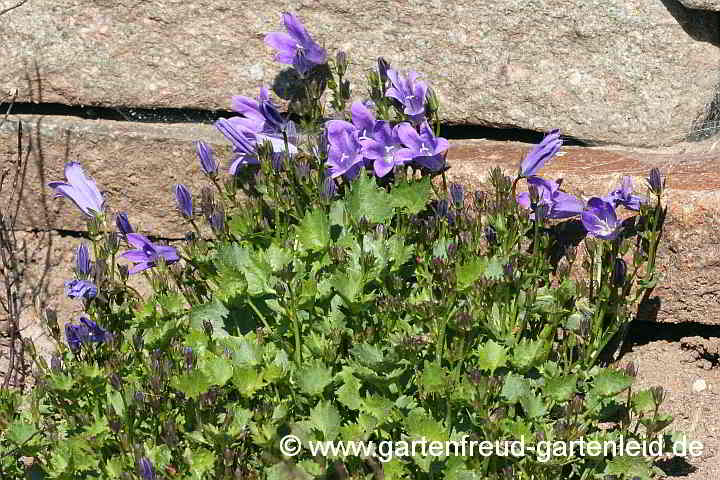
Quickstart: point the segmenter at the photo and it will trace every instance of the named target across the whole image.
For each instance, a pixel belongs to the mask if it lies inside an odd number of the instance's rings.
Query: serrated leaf
[[[199,369],[204,373],[208,382],[213,385],[223,386],[233,375],[233,368],[230,362],[224,358],[216,355],[210,352],[206,352],[204,356],[203,362],[199,365]]]
[[[501,394],[505,399],[512,403],[518,402],[521,397],[530,393],[530,385],[528,379],[516,374],[510,373],[505,378]]]
[[[301,391],[310,395],[321,395],[326,386],[330,384],[333,378],[331,370],[324,366],[319,364],[318,364],[302,368],[298,373],[297,381]]]
[[[577,379],[577,375],[570,375],[568,376],[564,376],[548,379],[545,383],[544,391],[556,402],[563,402],[569,400],[576,389]]]
[[[393,215],[393,205],[389,194],[384,190],[377,187],[374,179],[363,173],[351,184],[351,191],[346,200],[346,206],[351,217],[357,222],[364,216],[370,223],[382,223]]]
[[[364,365],[371,367],[382,362],[384,357],[382,351],[377,347],[366,343],[362,343],[354,346],[350,351],[354,358]]]
[[[464,264],[456,266],[456,277],[458,288],[463,289],[473,285],[482,275],[486,267],[486,260],[483,258],[474,258]]]
[[[338,401],[351,410],[359,410],[362,406],[362,401],[360,397],[360,390],[361,384],[359,380],[351,374],[343,376],[344,384],[336,390],[335,394]]]
[[[205,374],[198,369],[194,369],[191,371],[181,375],[171,377],[171,385],[178,390],[190,398],[196,398],[201,394],[206,393],[211,385]]]
[[[529,339],[522,339],[519,343],[514,346],[512,363],[521,371],[525,371],[543,362],[546,343],[543,339],[527,340]]]
[[[497,369],[506,365],[507,363],[507,355],[504,347],[493,340],[490,340],[478,348],[478,367],[488,371],[493,372]]]
[[[527,415],[531,418],[535,418],[543,416],[547,411],[542,398],[534,392],[529,392],[524,395],[520,397],[520,403]]]
[[[193,449],[186,447],[184,454],[185,459],[190,466],[191,478],[199,480],[204,478],[205,474],[209,472],[213,469],[215,462],[215,454],[211,451],[202,447]]]
[[[420,382],[426,392],[431,393],[436,393],[445,391],[447,382],[447,373],[445,369],[436,363],[431,363],[426,361],[421,377]]]
[[[593,380],[593,393],[598,395],[607,397],[616,395],[631,386],[633,379],[625,373],[614,369],[603,369]]]
[[[247,397],[251,397],[256,391],[264,387],[265,383],[261,373],[256,370],[255,367],[235,367],[232,379],[232,382],[241,394]]]
[[[505,262],[500,259],[496,257],[492,257],[487,264],[486,268],[484,271],[484,275],[486,279],[497,281],[502,279],[504,275],[504,268]]]
[[[391,190],[390,194],[393,207],[401,209],[411,215],[417,214],[424,210],[429,201],[431,192],[431,180],[428,175],[419,181],[414,181],[400,184]]]
[[[16,420],[9,427],[7,433],[7,438],[16,445],[21,445],[30,440],[37,431],[34,425],[30,423]]]
[[[320,403],[311,410],[310,415],[310,419],[313,423],[315,428],[319,430],[323,433],[325,442],[326,441],[334,440],[337,436],[340,429],[340,424],[341,418],[338,410],[329,402],[325,401]]]
[[[646,413],[651,412],[655,409],[655,405],[652,394],[650,390],[642,390],[644,391],[633,392],[631,400],[632,409],[637,413]]]
[[[202,331],[204,328],[204,322],[209,321],[213,327],[213,335],[220,337],[229,335],[225,329],[225,319],[228,315],[229,311],[224,304],[217,300],[214,300],[208,303],[192,307],[190,314],[190,328]]]
[[[328,217],[324,209],[318,208],[313,210],[308,211],[300,223],[296,228],[298,238],[305,249],[312,250],[322,250],[328,246],[330,239],[330,225]]]
[[[615,457],[607,463],[604,473],[607,475],[617,475],[623,478],[643,480],[650,480],[653,476],[648,460],[641,456],[619,456]]]
[[[405,425],[409,436],[414,439],[426,439],[428,442],[433,441],[446,441],[449,439],[447,430],[442,423],[427,415],[421,411],[413,411],[405,418]]]

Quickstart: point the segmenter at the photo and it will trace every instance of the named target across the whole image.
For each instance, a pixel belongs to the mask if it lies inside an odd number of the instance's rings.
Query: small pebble
[[[698,393],[703,391],[707,389],[707,385],[704,379],[699,379],[695,381],[694,382],[692,387],[694,392]]]

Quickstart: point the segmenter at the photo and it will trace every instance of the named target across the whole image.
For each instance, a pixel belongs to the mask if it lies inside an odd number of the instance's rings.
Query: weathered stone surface
[[[693,9],[713,11],[720,11],[720,1],[714,0],[679,0],[686,8]]]
[[[359,97],[366,92],[361,80],[380,54],[401,70],[413,69],[426,74],[443,102],[442,116],[450,122],[518,127],[540,130],[561,127],[566,134],[597,142],[651,146],[671,144],[682,139],[713,96],[720,61],[717,14],[684,8],[677,0],[581,0],[560,7],[556,0],[388,1],[335,2],[330,0],[291,2],[286,0],[261,5],[245,0],[205,2],[190,0],[127,2],[107,0],[60,0],[52,2],[32,1],[4,15],[0,43],[0,89],[19,88],[20,100],[85,105],[227,109],[232,93],[255,94],[260,83],[284,84],[275,77],[283,67],[273,63],[270,49],[263,44],[263,34],[281,29],[281,11],[296,11],[317,39],[331,50],[344,48],[353,60],[351,80]]]

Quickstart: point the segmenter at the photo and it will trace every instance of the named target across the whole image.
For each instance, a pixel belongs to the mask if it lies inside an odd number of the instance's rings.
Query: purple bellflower
[[[138,461],[138,466],[143,480],[155,480],[156,476],[152,462],[148,458],[144,456]]]
[[[411,157],[414,163],[431,171],[437,171],[442,170],[445,165],[444,153],[449,147],[449,143],[446,139],[435,136],[427,122],[425,121],[420,126],[420,134],[408,122],[403,122],[397,126],[397,135],[406,148],[396,153],[402,158]]]
[[[372,111],[362,102],[356,101],[351,105],[352,123],[359,131],[358,139],[361,141],[366,141],[371,139],[376,123],[376,118]]]
[[[133,228],[129,222],[127,213],[121,212],[116,215],[116,226],[119,232],[126,236],[128,233],[132,233],[134,232]]]
[[[101,343],[110,341],[112,335],[84,314],[79,317],[79,324],[68,323],[65,327],[66,339],[70,348],[73,352],[77,352],[80,348],[81,344],[92,342]]]
[[[403,105],[405,114],[409,116],[415,123],[419,123],[423,120],[425,113],[425,103],[428,87],[426,83],[418,79],[420,75],[416,72],[410,72],[405,76],[393,69],[389,69],[385,72],[391,83],[390,89],[389,87],[384,96],[395,99]]]
[[[631,176],[624,176],[622,182],[621,188],[612,191],[609,195],[603,197],[603,200],[612,204],[616,207],[621,205],[630,210],[635,211],[639,211],[641,205],[647,201],[645,197],[632,194],[633,188]]]
[[[189,190],[185,186],[181,184],[177,184],[174,188],[174,192],[178,208],[182,215],[186,218],[192,218],[193,214],[193,205],[192,196]]]
[[[362,141],[364,156],[368,159],[373,161],[373,167],[375,174],[379,177],[384,177],[393,170],[395,166],[403,165],[412,160],[412,155],[411,151],[403,146],[398,135],[398,126],[392,127],[389,122],[383,121],[378,121],[375,125],[371,139]]]
[[[98,292],[97,286],[92,282],[88,280],[78,279],[74,279],[65,282],[65,292],[68,297],[73,299],[82,298],[89,300],[96,297]]]
[[[586,230],[592,235],[600,239],[611,240],[616,239],[620,232],[621,223],[618,219],[613,205],[601,198],[593,197],[588,202],[587,208],[581,215],[581,220]]]
[[[158,259],[163,259],[168,265],[176,262],[180,259],[175,247],[154,244],[147,238],[139,234],[133,233],[127,235],[127,242],[135,248],[120,255],[136,264],[129,270],[129,274],[134,274],[156,266]]]
[[[269,89],[263,86],[257,99],[253,99],[245,96],[233,96],[231,102],[231,109],[243,115],[243,117],[234,117],[229,119],[235,127],[246,131],[258,133],[265,130],[266,119],[260,107],[261,103],[266,102],[270,102]]]
[[[88,217],[93,218],[104,211],[104,200],[94,181],[86,176],[80,164],[76,162],[70,162],[65,164],[64,172],[67,182],[54,181],[47,184],[56,191],[56,197],[64,197],[68,198]]]
[[[213,151],[210,145],[203,141],[196,141],[195,143],[197,156],[200,162],[202,170],[206,175],[211,176],[215,175],[217,173],[218,167],[213,155]]]
[[[358,168],[364,164],[364,157],[362,151],[362,145],[359,140],[359,132],[353,124],[340,120],[333,120],[326,123],[328,134],[329,148],[327,165],[330,167],[330,177],[334,179],[342,175],[347,174],[354,176],[357,172]]]
[[[541,142],[533,147],[521,163],[520,170],[520,177],[529,177],[535,175],[536,172],[543,167],[545,163],[553,158],[559,150],[562,145],[562,141],[560,138],[560,129],[553,129],[545,136]]]
[[[536,188],[538,193],[538,205],[543,205],[547,207],[544,218],[551,218],[556,219],[569,218],[583,213],[584,206],[582,202],[574,196],[559,190],[559,183],[536,176],[532,176],[526,180],[530,186]],[[529,192],[522,192],[516,195],[517,204],[529,210],[532,206]],[[534,212],[530,217],[534,219]]]
[[[275,60],[280,63],[289,65],[293,65],[301,76],[305,76],[312,67],[327,63],[327,52],[312,39],[304,26],[294,14],[290,13],[283,13],[283,19],[287,33],[278,32],[270,33],[265,37],[265,43],[278,51],[275,56]]]
[[[91,271],[91,263],[90,256],[88,248],[86,244],[82,243],[76,250],[75,255],[75,260],[76,266],[75,270],[77,275],[86,277],[90,275]]]

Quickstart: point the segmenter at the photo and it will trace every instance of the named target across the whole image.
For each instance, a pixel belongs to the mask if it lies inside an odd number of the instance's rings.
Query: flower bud
[[[658,407],[662,404],[666,397],[666,395],[663,386],[655,386],[650,389],[655,406]]]
[[[155,480],[156,477],[153,465],[147,457],[143,456],[138,461],[138,471],[143,480]]]
[[[55,354],[51,357],[51,370],[55,373],[60,373],[62,370],[62,364],[59,355]]]
[[[109,376],[109,380],[111,385],[114,389],[118,391],[122,391],[123,384],[122,379],[117,375],[118,374],[114,372]]]
[[[647,182],[651,191],[657,195],[661,195],[665,187],[665,181],[662,177],[659,168],[652,168],[648,177]]]
[[[192,196],[190,192],[187,187],[181,184],[177,184],[174,188],[175,197],[176,199],[177,207],[182,216],[186,218],[192,218],[193,214],[193,207]]]
[[[635,378],[637,375],[638,370],[636,365],[634,362],[630,361],[625,365],[623,369],[625,373],[629,376],[633,378]]]
[[[122,212],[117,214],[115,218],[116,224],[117,229],[121,234],[126,235],[134,232],[133,228],[129,222],[127,213]]]
[[[428,115],[432,115],[436,113],[439,109],[439,102],[437,96],[433,88],[428,88],[426,96],[426,110]]]
[[[485,227],[484,231],[485,237],[489,245],[494,246],[497,242],[497,234],[495,230],[492,226],[489,225]]]
[[[457,208],[462,208],[464,205],[464,189],[463,185],[455,183],[451,183],[450,188],[450,194],[453,204]]]
[[[217,175],[218,165],[213,156],[213,151],[210,145],[203,141],[195,141],[196,153],[202,169],[205,174],[211,177]]]
[[[615,260],[613,273],[612,274],[612,282],[613,286],[618,287],[622,287],[624,286],[627,270],[627,265],[625,261],[621,258],[616,258]]]
[[[336,56],[336,64],[337,72],[340,77],[344,76],[347,70],[348,66],[348,60],[346,52],[342,51],[339,51]]]

